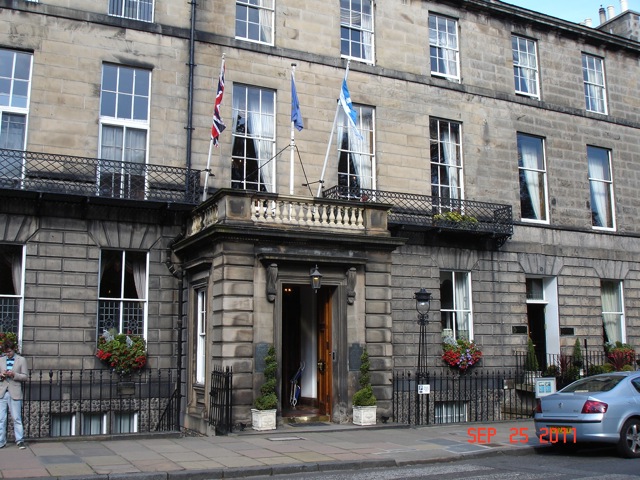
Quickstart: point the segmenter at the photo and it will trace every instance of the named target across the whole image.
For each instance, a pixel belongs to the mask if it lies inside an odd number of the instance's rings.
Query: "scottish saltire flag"
[[[226,127],[220,115],[220,106],[222,102],[224,91],[224,84],[225,64],[223,58],[219,79],[215,101],[211,134],[211,138],[215,146],[219,147],[219,135]]]
[[[357,113],[352,103],[345,76],[343,80],[342,87],[340,94],[340,102],[349,120],[349,123],[352,129],[354,130],[357,137],[362,140],[362,137],[357,127]]]
[[[297,130],[300,131],[304,128],[298,97],[293,74],[292,72],[291,79],[291,121],[294,125]]]

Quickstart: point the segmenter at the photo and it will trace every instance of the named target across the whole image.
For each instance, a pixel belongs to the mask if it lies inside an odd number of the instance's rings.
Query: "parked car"
[[[541,443],[549,443],[559,446],[577,445],[587,442],[599,442],[616,444],[620,455],[629,458],[640,458],[640,372],[614,372],[586,377],[574,382],[557,392],[538,399],[534,417],[536,433]]]

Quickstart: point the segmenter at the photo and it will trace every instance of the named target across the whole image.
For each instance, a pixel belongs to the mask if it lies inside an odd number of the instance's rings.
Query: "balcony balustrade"
[[[507,205],[405,193],[367,189],[336,186],[324,191],[323,198],[334,199],[343,199],[354,202],[388,204],[392,206],[389,212],[387,221],[390,228],[401,226],[440,231],[461,232],[482,235],[488,235],[504,240],[513,234],[512,206]]]
[[[0,149],[0,189],[121,199],[175,203],[198,204],[201,189],[199,185],[200,171],[184,168],[63,155],[16,150]]]

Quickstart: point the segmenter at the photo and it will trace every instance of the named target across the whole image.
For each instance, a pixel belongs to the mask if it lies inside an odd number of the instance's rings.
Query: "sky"
[[[591,18],[594,26],[599,25],[599,9],[601,5],[606,9],[610,5],[614,6],[615,10],[615,16],[621,13],[620,0],[502,0],[507,3],[523,7],[528,9],[576,23],[582,23],[586,18]],[[640,12],[640,0],[627,0],[629,10]]]

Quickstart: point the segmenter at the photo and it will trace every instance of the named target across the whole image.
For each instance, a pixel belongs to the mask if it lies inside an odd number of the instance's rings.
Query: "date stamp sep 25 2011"
[[[528,427],[515,427],[509,428],[509,433],[508,442],[511,444],[524,444],[529,443],[530,438],[538,439],[539,444],[576,443],[576,435],[575,427],[558,426],[556,427],[542,427],[540,430],[540,437],[536,436],[535,431],[530,435]],[[468,443],[477,444],[488,444],[492,442],[498,434],[497,428],[493,427],[471,427],[467,429]]]

